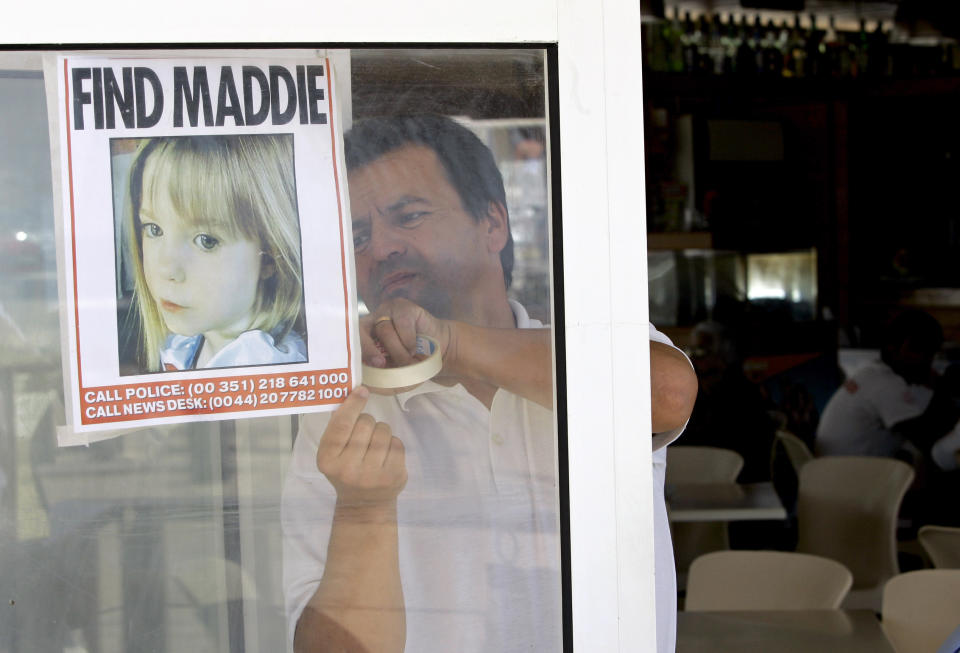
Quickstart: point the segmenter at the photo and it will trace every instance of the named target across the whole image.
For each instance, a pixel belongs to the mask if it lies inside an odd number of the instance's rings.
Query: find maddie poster
[[[354,383],[359,363],[351,269],[352,262],[339,149],[340,129],[330,60],[215,60],[67,58],[58,60],[59,152],[62,205],[61,303],[70,426],[74,433],[176,422],[270,415],[329,409],[340,403]]]

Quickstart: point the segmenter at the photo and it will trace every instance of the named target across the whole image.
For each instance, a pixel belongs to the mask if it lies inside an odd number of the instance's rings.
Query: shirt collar
[[[517,328],[531,328],[535,327],[525,308],[518,302],[512,299],[508,299],[508,302],[514,314],[515,322]]]

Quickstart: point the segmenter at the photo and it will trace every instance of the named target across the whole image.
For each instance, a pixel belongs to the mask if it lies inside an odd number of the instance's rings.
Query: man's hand
[[[418,334],[432,337],[439,343],[444,368],[435,380],[441,383],[460,383],[489,408],[496,390],[502,388],[548,408],[553,406],[553,390],[550,329],[528,329],[484,327],[457,321],[436,318],[423,308],[404,298],[395,298],[384,302],[371,314],[360,320],[362,358],[365,364],[375,367],[394,367],[415,363],[416,338]],[[393,389],[393,393],[405,389]]]
[[[404,447],[401,441],[395,437],[387,424],[375,421],[371,416],[362,412],[369,396],[369,389],[360,385],[333,414],[320,440],[316,457],[317,467],[328,479],[337,491],[337,504],[347,507],[372,507],[393,504],[407,482]],[[305,424],[309,429],[309,421],[305,417]]]
[[[451,349],[451,344],[455,339],[455,321],[438,319],[418,305],[404,298],[396,298],[384,302],[372,313],[360,319],[360,337],[363,362],[369,366],[381,368],[405,366],[416,362],[416,335],[425,335],[433,338],[439,343],[441,355],[445,364]]]
[[[294,649],[298,653],[325,653],[329,651],[359,651],[403,653],[406,635],[405,609],[399,571],[397,499],[407,480],[403,445],[391,432],[388,426],[361,412],[369,396],[369,390],[362,386],[355,390],[333,414],[320,440],[316,459],[318,468],[334,486],[337,496],[323,576],[317,589],[304,609],[295,628]],[[307,415],[302,423],[308,430],[312,422]]]

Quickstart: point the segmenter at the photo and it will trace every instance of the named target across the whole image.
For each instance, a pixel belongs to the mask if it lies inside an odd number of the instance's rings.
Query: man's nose
[[[378,225],[371,228],[370,241],[370,249],[372,257],[377,261],[384,261],[395,255],[402,254],[406,251],[406,246],[401,233],[397,230],[385,225]]]

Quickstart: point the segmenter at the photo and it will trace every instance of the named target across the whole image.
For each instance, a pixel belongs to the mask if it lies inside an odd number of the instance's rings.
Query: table
[[[746,484],[726,483],[684,484],[666,485],[665,494],[670,522],[710,522],[760,520],[784,520],[788,515],[770,481]]]
[[[678,612],[677,653],[767,653],[817,653],[839,651],[846,653],[894,653],[894,649],[884,634],[874,613],[868,610],[797,610],[781,611]]]

